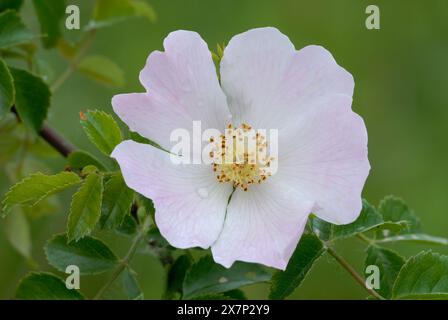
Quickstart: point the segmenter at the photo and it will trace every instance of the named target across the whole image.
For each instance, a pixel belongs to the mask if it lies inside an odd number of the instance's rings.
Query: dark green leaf
[[[415,256],[409,258],[401,269],[396,280],[393,290],[393,299],[448,299],[448,256],[442,255],[428,251],[424,251]]]
[[[62,172],[58,174],[49,176],[39,173],[35,173],[24,179],[12,187],[5,196],[4,200],[2,201],[3,211],[6,215],[11,208],[17,205],[33,206],[37,204],[46,197],[66,189],[81,182],[80,178],[75,173],[67,172]]]
[[[104,272],[116,267],[118,260],[114,253],[101,241],[92,237],[88,236],[85,237],[76,242],[73,241],[69,243],[66,234],[61,234],[53,237],[46,245],[45,250],[48,262],[59,271],[64,272],[69,265],[76,265],[79,269],[81,274],[96,274]]]
[[[235,290],[232,290],[222,293],[223,295],[232,299],[239,300],[247,300],[247,298],[243,291],[238,289],[233,289]]]
[[[420,220],[418,218],[410,208],[400,199],[393,196],[387,196],[381,201],[379,205],[378,210],[383,217],[385,222],[405,222],[405,227],[401,230],[397,231],[391,230],[384,230],[377,232],[377,237],[379,238],[392,236],[393,235],[411,233],[419,233],[421,230]]]
[[[101,228],[110,229],[114,229],[118,227],[123,223],[124,217],[130,213],[130,211],[134,196],[134,192],[127,187],[121,174],[115,174],[105,183],[100,224]]]
[[[171,267],[168,273],[167,280],[167,285],[165,297],[167,299],[171,299],[177,294],[181,295],[182,293],[183,283],[186,273],[191,266],[193,262],[189,255],[185,254],[180,256],[179,256]]]
[[[143,293],[141,290],[137,280],[135,274],[131,269],[127,268],[125,268],[125,269],[120,276],[124,293],[128,299],[133,300],[142,300],[143,298]]]
[[[284,299],[294,291],[302,282],[312,267],[315,262],[325,251],[323,244],[319,238],[312,234],[304,234],[301,239],[290,260],[285,271],[278,271],[273,275],[271,283],[270,299]]]
[[[190,300],[233,300],[232,298],[223,294],[217,293],[213,294],[209,294],[197,296],[194,297]]]
[[[403,258],[393,251],[388,249],[372,245],[367,248],[367,255],[365,263],[365,267],[372,265],[378,266],[380,273],[380,287],[377,291],[380,295],[386,298],[391,298],[393,285],[401,268],[405,262]]]
[[[0,12],[10,9],[18,11],[21,7],[23,3],[23,0],[2,0],[0,3]]]
[[[84,298],[80,293],[73,289],[67,289],[67,288],[63,280],[49,273],[42,273],[31,273],[22,279],[16,292],[16,298],[23,300],[83,300]]]
[[[79,63],[79,71],[90,78],[94,80],[107,85],[118,86],[123,86],[125,83],[124,74],[120,67],[114,62],[108,58],[103,56],[95,55],[86,57]]]
[[[79,189],[74,195],[72,199],[67,229],[68,229],[68,241],[78,240],[87,235],[94,229],[101,215],[101,208],[103,189],[103,178],[100,174],[92,173],[85,178],[85,180]]]
[[[81,170],[85,167],[89,165],[92,165],[96,167],[101,170],[105,170],[105,168],[95,157],[88,153],[84,151],[75,151],[71,153],[70,153],[67,159],[68,163],[68,164],[72,169],[77,170]]]
[[[10,47],[22,44],[31,41],[34,37],[30,31],[26,27],[21,20],[18,14],[13,10],[6,10],[0,14],[0,49],[10,48]]]
[[[26,71],[20,69],[10,68],[10,70],[14,80],[15,92],[15,106],[20,117],[24,122],[28,126],[36,132],[39,132],[46,117],[48,109],[50,105],[50,98],[51,94],[49,89],[42,79]]]
[[[89,111],[85,114],[81,114],[81,124],[85,132],[92,143],[96,145],[98,149],[104,153],[105,155],[109,156],[117,144],[118,144],[122,141],[122,137],[120,129],[115,121],[112,116],[102,111]]]
[[[269,281],[272,275],[261,265],[241,262],[235,262],[231,268],[226,268],[220,265],[216,264],[211,256],[205,256],[192,266],[185,276],[183,287],[183,296],[186,300],[195,297],[224,292],[242,287],[250,284]]]
[[[137,225],[135,219],[129,215],[126,215],[122,223],[116,230],[118,233],[126,235],[132,235],[136,233],[137,229]]]
[[[14,97],[14,92],[13,79],[11,74],[5,62],[0,58],[0,117],[1,117],[8,113],[13,103]]]
[[[43,34],[42,41],[45,48],[50,48],[55,46],[57,42],[61,35],[60,27],[62,18],[65,16],[65,10],[66,6],[64,0],[60,0],[56,1],[52,0],[33,0],[34,7],[36,11],[39,20],[42,36]]]

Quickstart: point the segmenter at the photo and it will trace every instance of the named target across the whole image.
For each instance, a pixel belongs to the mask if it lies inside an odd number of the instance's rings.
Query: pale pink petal
[[[229,107],[236,122],[246,122],[256,128],[271,129],[278,129],[293,126],[296,120],[306,109],[313,108],[315,103],[323,97],[339,94],[352,95],[354,85],[353,76],[337,64],[330,53],[321,46],[309,46],[297,51],[287,37],[274,28],[253,29],[233,37],[230,41],[225,50],[220,69],[222,87],[228,98]]]
[[[368,158],[367,144],[368,140],[366,128],[362,118],[351,110],[351,98],[344,95],[334,95],[333,97],[323,99],[297,121],[295,129],[286,130],[280,139],[279,156],[279,168],[275,178],[301,193],[308,199],[316,202],[313,212],[320,218],[335,224],[346,224],[354,221],[359,215],[361,208],[361,193],[370,169]]]
[[[259,185],[251,186],[247,193],[240,189],[236,189],[228,206],[223,230],[216,243],[212,244],[212,253],[215,261],[229,268],[237,260],[262,264],[284,270],[302,234],[313,203],[305,199],[299,194],[290,189],[285,188],[273,182],[267,181]]]
[[[125,181],[128,186],[144,196],[153,200],[156,211],[156,223],[162,234],[168,241],[172,245],[179,248],[198,247],[207,248],[216,240],[222,228],[227,202],[232,189],[231,184],[218,184],[210,166],[202,165],[176,165],[171,162],[170,154],[145,144],[141,144],[128,140],[119,144],[112,153],[112,157],[118,161]]]
[[[206,44],[197,33],[183,30],[169,33],[164,42],[165,52],[155,51],[149,55],[146,65],[140,74],[140,80],[146,89],[148,93],[140,93],[117,95],[113,97],[112,104],[115,112],[130,128],[145,137],[154,141],[167,149],[171,146],[170,135],[174,129],[183,128],[192,131],[192,120],[202,120],[202,129],[210,128],[223,129],[230,117],[225,96],[220,87],[210,52]]]

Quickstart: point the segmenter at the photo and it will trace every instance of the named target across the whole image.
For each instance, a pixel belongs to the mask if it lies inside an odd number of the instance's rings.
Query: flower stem
[[[96,29],[91,29],[85,36],[82,41],[78,51],[72,59],[67,67],[63,72],[54,82],[51,86],[51,92],[56,92],[59,88],[70,76],[76,69],[85,53],[91,45],[96,33]]]
[[[330,255],[345,269],[348,271],[348,272],[355,280],[357,282],[370,294],[376,298],[380,300],[385,300],[385,298],[383,297],[374,290],[367,287],[364,280],[349,263],[332,248],[328,246],[327,250]]]

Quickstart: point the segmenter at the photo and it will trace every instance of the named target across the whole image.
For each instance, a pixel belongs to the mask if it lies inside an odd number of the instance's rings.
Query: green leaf
[[[205,256],[192,266],[185,276],[183,287],[183,296],[186,300],[195,297],[224,292],[242,287],[250,284],[269,281],[272,275],[261,265],[241,262],[236,262],[228,269],[220,265],[216,264],[211,256]]]
[[[103,190],[103,176],[92,172],[85,179],[85,180],[79,189],[74,195],[72,199],[68,221],[68,239],[70,242],[74,240],[77,241],[91,232],[97,224],[101,214],[101,206]]]
[[[323,240],[334,240],[346,238],[356,235],[356,234],[365,232],[377,227],[381,226],[384,222],[381,215],[376,211],[376,209],[365,200],[363,200],[363,205],[362,210],[357,220],[350,224],[344,225],[334,225],[326,222],[316,217],[312,218],[312,227],[315,234],[319,236]]]
[[[61,35],[60,27],[62,18],[65,16],[65,11],[66,5],[64,0],[60,0],[56,1],[52,0],[33,0],[33,4],[37,14],[41,29],[41,33],[43,34],[42,41],[45,48],[51,48],[55,46],[57,42]]]
[[[225,295],[223,294],[218,293],[214,294],[208,294],[204,295],[196,296],[190,300],[233,300],[233,298]]]
[[[154,10],[147,2],[140,0],[97,0],[93,16],[93,21],[90,22],[86,29],[107,27],[133,17],[143,17],[154,23],[157,17]]]
[[[137,225],[135,219],[129,215],[126,215],[122,223],[115,231],[116,231],[121,234],[129,236],[129,235],[133,235],[136,233],[137,229]]]
[[[193,262],[189,255],[185,254],[180,256],[179,256],[171,267],[168,273],[167,280],[167,286],[165,295],[165,299],[172,299],[177,295],[175,294],[181,295],[182,293],[183,284],[186,274],[188,270],[191,266]]]
[[[380,295],[386,298],[391,298],[393,285],[401,268],[405,262],[404,258],[399,255],[395,252],[391,250],[372,245],[367,248],[367,256],[365,262],[365,267],[372,265],[378,266],[380,273],[380,288],[377,290],[375,289]]]
[[[5,218],[4,225],[5,234],[7,238],[10,243],[14,248],[19,253],[26,259],[31,262],[31,237],[29,224],[25,214],[21,209],[17,209],[12,214]]]
[[[325,247],[319,238],[312,234],[303,234],[301,239],[290,260],[285,271],[278,271],[272,276],[271,287],[269,298],[272,299],[284,299],[294,291],[302,282],[316,261],[325,251]]]
[[[14,92],[13,79],[11,74],[5,62],[0,58],[0,117],[2,117],[9,112],[14,100]]]
[[[19,11],[23,3],[23,0],[2,0],[0,3],[0,12],[10,9],[14,10]]]
[[[42,200],[51,195],[57,193],[77,184],[81,182],[80,178],[75,173],[69,172],[62,172],[58,174],[48,176],[41,173],[35,173],[24,179],[15,185],[7,192],[3,201],[2,202],[3,211],[5,215],[8,213],[11,208],[17,205],[32,206],[36,205]]]
[[[34,37],[32,33],[28,30],[21,20],[19,15],[13,10],[6,10],[0,14],[0,49],[8,48],[22,44],[31,41]]]
[[[247,300],[247,298],[245,294],[242,290],[237,289],[233,289],[235,290],[231,290],[223,293],[221,293],[225,296],[232,299],[239,300]]]
[[[393,235],[411,233],[419,233],[421,230],[420,220],[410,208],[400,199],[396,197],[392,196],[387,196],[381,201],[379,205],[378,210],[383,217],[384,222],[405,222],[405,227],[401,230],[397,231],[391,230],[384,230],[381,232],[377,232],[377,238],[388,237]]]
[[[448,245],[448,239],[446,238],[438,237],[420,233],[415,233],[417,234],[405,234],[387,237],[379,239],[374,242],[378,243],[399,242],[411,242],[428,244],[439,245]]]
[[[120,226],[123,222],[125,216],[129,214],[132,204],[135,192],[127,187],[121,174],[119,173],[112,176],[105,185],[100,222],[101,228],[110,229],[114,229]]]
[[[73,289],[67,289],[64,281],[52,274],[43,272],[35,273],[34,272],[29,274],[21,280],[15,295],[16,299],[25,300],[83,300],[84,298],[80,293]]]
[[[120,275],[123,291],[127,298],[131,300],[142,300],[144,297],[140,287],[136,278],[135,272],[128,268],[124,268],[126,269]]]
[[[108,156],[111,154],[116,145],[117,145],[122,141],[122,137],[120,129],[118,125],[112,117],[112,116],[102,111],[89,111],[85,114],[81,114],[81,124],[85,132],[92,143],[96,145],[98,149]]]
[[[48,109],[50,105],[50,98],[51,94],[49,88],[42,79],[26,71],[20,69],[10,68],[10,70],[14,80],[15,92],[15,106],[20,117],[24,122],[28,126],[36,132],[39,132],[46,117]]]
[[[84,58],[79,64],[78,68],[80,72],[92,79],[101,83],[114,86],[123,86],[125,83],[124,74],[121,68],[114,62],[108,58],[103,56],[97,55],[92,55]]]
[[[98,274],[113,269],[118,264],[118,260],[114,253],[103,242],[98,239],[88,236],[85,237],[76,242],[68,242],[66,234],[61,234],[53,237],[45,246],[45,252],[49,263],[58,270],[62,272],[65,272],[67,266],[72,265],[78,266],[81,274]]]
[[[89,153],[84,151],[75,151],[71,153],[70,153],[67,159],[68,164],[72,169],[77,170],[81,170],[85,167],[91,165],[95,166],[96,167],[101,170],[105,170],[105,167],[93,156]]]
[[[401,269],[396,280],[393,290],[393,299],[448,299],[448,256],[428,251],[423,251],[417,255],[409,258]]]

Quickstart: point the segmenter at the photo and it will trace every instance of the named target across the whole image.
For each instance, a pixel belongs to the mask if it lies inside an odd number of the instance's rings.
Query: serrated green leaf
[[[5,234],[7,238],[10,243],[14,248],[19,253],[26,259],[29,261],[31,260],[31,237],[29,224],[25,214],[18,207],[13,213],[5,218],[4,225]]]
[[[122,86],[125,84],[124,73],[120,67],[114,62],[108,58],[104,56],[96,55],[91,55],[93,56],[88,56],[81,60],[78,66],[78,70],[83,74],[96,81],[105,84],[115,86]]]
[[[103,176],[92,172],[91,174],[87,176],[78,191],[74,195],[72,199],[68,221],[68,239],[70,242],[74,240],[76,241],[89,234],[93,230],[100,218],[103,189]]]
[[[143,17],[154,23],[156,19],[155,11],[147,2],[140,0],[97,0],[93,16],[93,21],[90,22],[87,28],[100,28],[109,26],[133,17]]]
[[[2,205],[4,214],[7,214],[10,209],[16,205],[33,206],[37,204],[42,200],[51,195],[64,190],[81,182],[80,178],[75,173],[69,172],[62,172],[58,174],[48,176],[41,173],[35,173],[24,179],[12,187],[7,193],[2,201]]]
[[[123,222],[125,216],[129,214],[132,204],[135,192],[127,187],[121,174],[115,174],[105,183],[100,222],[101,228],[110,229],[114,229],[120,226]]]
[[[65,11],[66,5],[64,0],[60,0],[56,1],[52,0],[33,0],[33,3],[40,25],[42,37],[42,41],[45,48],[51,48],[55,46],[57,42],[61,35],[61,31],[60,28],[62,19],[65,15]]]
[[[302,282],[316,261],[326,250],[321,240],[316,236],[312,234],[304,234],[301,239],[290,260],[285,271],[277,271],[273,276],[271,282],[270,299],[283,299],[290,295]]]
[[[424,251],[408,259],[401,269],[399,273],[393,288],[393,293],[392,297],[395,299],[448,299],[448,256],[428,251]]]
[[[76,170],[81,170],[85,167],[89,165],[92,165],[96,167],[101,170],[105,170],[105,167],[93,156],[89,153],[84,151],[74,151],[68,155],[67,161],[69,166],[73,169]]]
[[[179,256],[171,267],[168,273],[167,280],[167,284],[165,296],[166,299],[171,299],[177,294],[181,295],[182,293],[183,284],[185,276],[188,270],[191,266],[193,262],[190,256],[186,254]]]
[[[379,239],[374,242],[378,243],[399,242],[411,242],[428,244],[439,245],[448,245],[448,239],[446,238],[438,237],[420,233],[415,233],[417,234],[405,234],[387,237]]]
[[[9,112],[14,100],[14,92],[13,79],[8,67],[4,61],[0,58],[0,118]]]
[[[31,41],[34,37],[32,33],[26,28],[17,12],[13,10],[6,10],[0,14],[0,49],[8,48],[22,44]]]
[[[24,70],[14,68],[10,68],[11,73],[14,80],[15,92],[15,106],[20,117],[28,127],[32,128],[36,133],[39,132],[47,115],[47,112],[50,105],[50,98],[51,94],[49,88],[42,79]]]
[[[66,234],[61,234],[53,237],[45,246],[45,252],[49,263],[58,270],[62,272],[65,272],[67,266],[72,265],[78,266],[81,274],[98,274],[113,269],[118,263],[118,259],[108,246],[98,239],[88,236],[85,237],[76,242],[68,242]]]
[[[367,255],[365,262],[365,267],[372,265],[378,266],[380,273],[380,287],[378,290],[374,289],[382,296],[386,298],[390,298],[392,294],[392,289],[398,274],[401,268],[405,262],[404,258],[399,255],[395,252],[391,250],[373,245],[371,245],[366,249]]]
[[[421,230],[420,220],[410,208],[405,204],[403,200],[393,196],[386,196],[380,203],[378,209],[379,213],[383,216],[383,220],[386,222],[405,222],[405,227],[401,230],[396,231],[394,230],[384,230],[377,232],[377,238],[387,237],[400,234],[413,233],[419,233]]]
[[[228,269],[220,265],[216,264],[211,256],[205,256],[192,266],[185,276],[183,287],[183,297],[186,299],[229,291],[250,284],[269,281],[272,275],[261,265],[241,262],[236,262]]]
[[[67,289],[64,281],[52,274],[40,272],[41,273],[31,273],[21,280],[15,295],[16,299],[27,300],[83,300],[84,298],[79,292],[73,289]]]
[[[117,145],[122,141],[122,137],[120,129],[118,125],[112,117],[112,116],[102,111],[96,111],[89,111],[81,116],[81,124],[85,132],[92,143],[96,145],[98,149],[108,156],[111,154],[116,145]]]

